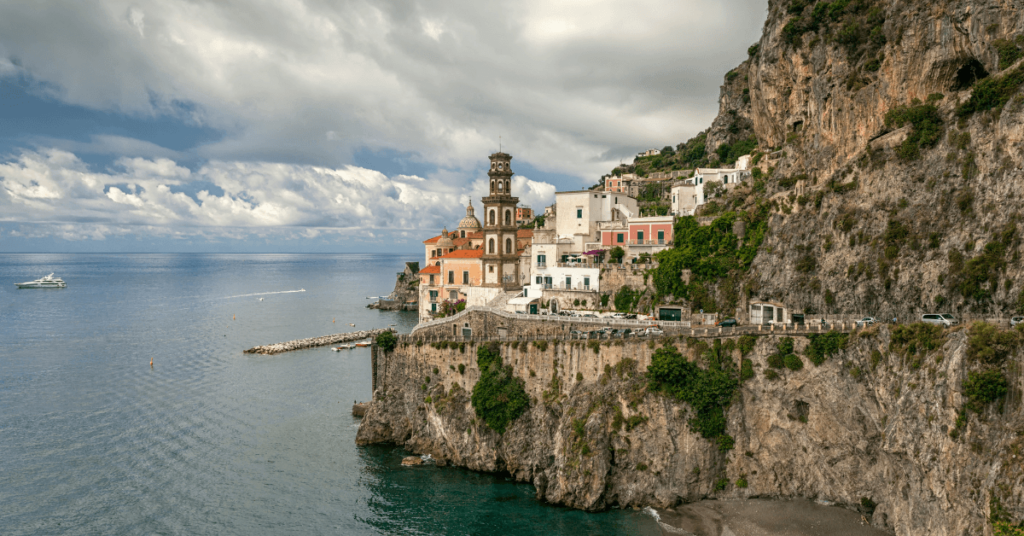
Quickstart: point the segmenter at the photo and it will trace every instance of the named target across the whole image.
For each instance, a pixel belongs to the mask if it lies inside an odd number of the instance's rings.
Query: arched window
[[[499,191],[503,191],[504,184],[502,181],[498,181],[498,189]]]
[[[512,242],[510,238],[506,238],[505,254],[509,254],[513,253]]]
[[[505,217],[505,225],[511,225],[511,212],[510,210],[506,210]]]
[[[493,192],[495,188],[495,182],[492,178],[491,183],[491,191]]]
[[[503,164],[499,162],[498,165],[498,169],[501,170],[503,169]]]
[[[492,237],[489,241],[489,253],[494,255],[495,251],[495,242],[493,238]]]
[[[492,170],[495,169],[495,164],[493,161],[492,164],[491,168]]]
[[[460,231],[460,238],[465,238],[466,236],[464,229],[463,231]]]
[[[508,180],[506,180],[505,183],[505,190],[508,192],[510,192],[510,185]]]
[[[495,210],[492,209],[490,212],[490,225],[495,225],[495,221],[496,215]]]

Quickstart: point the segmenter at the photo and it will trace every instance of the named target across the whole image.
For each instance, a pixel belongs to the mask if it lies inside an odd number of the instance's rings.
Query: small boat
[[[355,343],[356,348],[357,347],[370,347],[372,343],[369,341],[362,341],[360,342]]]
[[[54,278],[53,272],[47,276],[30,282],[20,283],[16,283],[16,286],[20,289],[45,288],[66,288],[66,283],[60,278]]]
[[[355,345],[350,343],[346,343],[332,348],[333,351],[339,352],[343,350],[349,350],[355,348]]]

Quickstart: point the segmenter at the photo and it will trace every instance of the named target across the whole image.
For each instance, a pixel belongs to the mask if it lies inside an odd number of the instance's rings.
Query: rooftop
[[[458,259],[464,259],[481,258],[483,255],[483,249],[468,249],[466,250],[455,250],[440,258],[447,260]]]
[[[418,273],[420,274],[440,274],[440,266],[432,265],[425,268]]]

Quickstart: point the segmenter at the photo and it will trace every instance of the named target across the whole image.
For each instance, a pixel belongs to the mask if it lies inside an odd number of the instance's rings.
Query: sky
[[[682,142],[711,125],[724,74],[745,59],[748,46],[759,39],[767,8],[766,0],[519,0],[515,1],[199,0],[40,2],[0,0],[0,252],[419,252],[422,241],[458,224],[470,199],[478,209],[486,188],[487,156],[500,148],[513,156],[514,194],[538,212],[554,202],[554,192],[587,188],[620,162],[630,162],[638,151]]]

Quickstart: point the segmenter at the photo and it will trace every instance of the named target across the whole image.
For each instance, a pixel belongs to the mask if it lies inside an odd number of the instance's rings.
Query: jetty
[[[285,352],[330,345],[334,344],[354,341],[376,337],[377,335],[386,331],[394,331],[390,328],[385,329],[379,329],[358,331],[290,341],[286,342],[268,345],[258,346],[245,350],[244,353],[251,354],[272,355]]]

